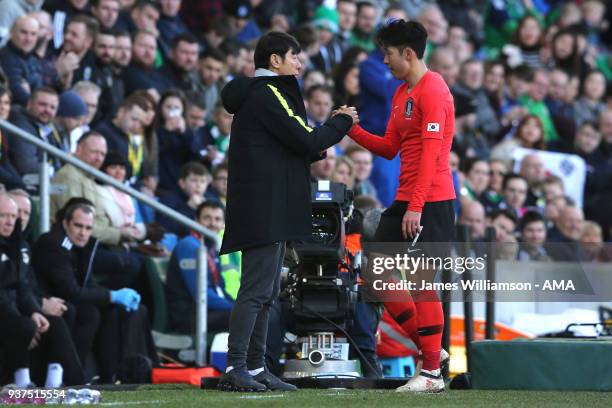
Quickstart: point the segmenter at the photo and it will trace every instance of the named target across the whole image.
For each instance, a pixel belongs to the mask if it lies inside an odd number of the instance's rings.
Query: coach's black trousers
[[[280,273],[285,251],[285,242],[278,242],[242,250],[242,268],[240,288],[230,317],[227,365],[232,366],[236,369],[255,369],[264,367],[269,309],[273,302],[278,297],[280,290]]]

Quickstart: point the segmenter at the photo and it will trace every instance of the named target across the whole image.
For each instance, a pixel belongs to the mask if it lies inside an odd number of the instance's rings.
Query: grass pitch
[[[242,407],[296,407],[300,408],[353,407],[400,407],[404,408],[427,407],[467,407],[471,408],[482,407],[580,407],[585,408],[612,407],[612,393],[596,392],[582,392],[494,391],[473,390],[465,391],[449,391],[435,395],[415,395],[399,394],[392,391],[366,390],[302,390],[291,393],[225,393],[207,390],[201,390],[194,387],[179,385],[160,385],[156,386],[143,386],[134,391],[102,391],[101,406],[123,407],[150,406],[187,408],[192,407],[221,407],[225,408]]]

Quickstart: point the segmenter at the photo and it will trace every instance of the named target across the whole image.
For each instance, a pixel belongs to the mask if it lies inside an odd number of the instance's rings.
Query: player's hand
[[[420,227],[421,213],[407,210],[403,217],[402,222],[402,234],[405,239],[411,239],[415,237],[418,232]]]
[[[352,120],[354,125],[359,123],[359,117],[357,111],[355,107],[349,107],[345,105],[343,105],[338,109],[332,112],[332,116],[334,116],[338,114],[346,114],[350,116]]]

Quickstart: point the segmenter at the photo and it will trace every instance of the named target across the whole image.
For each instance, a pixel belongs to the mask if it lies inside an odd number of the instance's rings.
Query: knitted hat
[[[87,106],[79,94],[74,91],[70,90],[62,93],[59,98],[59,104],[56,116],[60,117],[69,118],[76,118],[81,117],[87,115],[88,111]]]
[[[337,11],[334,9],[323,6],[318,7],[313,16],[313,25],[318,28],[327,30],[333,33],[339,33],[339,17]]]

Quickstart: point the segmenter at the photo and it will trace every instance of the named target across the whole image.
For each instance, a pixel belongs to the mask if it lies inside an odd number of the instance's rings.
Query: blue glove
[[[138,310],[141,298],[139,294],[135,290],[128,288],[124,288],[116,291],[111,291],[111,303],[123,305],[128,312]]]

